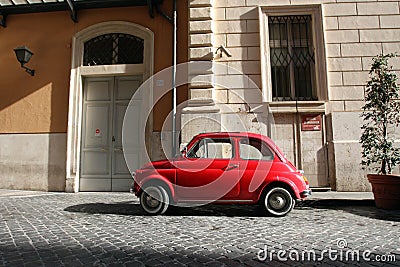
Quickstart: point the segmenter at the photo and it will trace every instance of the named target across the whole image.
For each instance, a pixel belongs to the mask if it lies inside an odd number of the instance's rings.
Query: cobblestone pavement
[[[87,193],[71,194],[62,193],[43,195],[18,197],[12,196],[0,197],[0,266],[267,266],[272,258],[274,266],[342,266],[346,265],[373,266],[400,266],[400,211],[378,211],[370,200],[359,201],[331,200],[314,200],[301,203],[287,217],[277,218],[265,216],[256,206],[223,206],[211,205],[194,208],[173,208],[166,215],[153,217],[144,215],[135,197],[128,193]],[[357,253],[361,261],[357,262]],[[387,260],[382,262],[376,260]]]

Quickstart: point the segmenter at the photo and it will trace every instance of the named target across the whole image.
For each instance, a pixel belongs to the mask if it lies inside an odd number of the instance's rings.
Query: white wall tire
[[[265,210],[270,214],[274,216],[284,216],[290,212],[293,208],[295,204],[295,201],[288,190],[285,189],[280,187],[274,187],[265,194],[265,197],[263,202]]]
[[[140,196],[140,203],[143,210],[147,213],[151,215],[155,215],[164,214],[168,208],[169,204],[169,196],[167,192],[162,186],[155,185],[151,185],[144,188],[143,191]]]

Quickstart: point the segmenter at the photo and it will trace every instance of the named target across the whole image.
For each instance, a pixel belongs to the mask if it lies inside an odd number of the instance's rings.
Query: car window
[[[187,156],[189,158],[211,158],[228,159],[233,157],[233,148],[232,143],[230,139],[225,139],[205,138],[200,140],[188,151]]]
[[[274,154],[270,149],[266,143],[260,140],[256,139],[241,139],[240,142],[240,158],[247,160],[265,160],[270,161],[274,159]]]

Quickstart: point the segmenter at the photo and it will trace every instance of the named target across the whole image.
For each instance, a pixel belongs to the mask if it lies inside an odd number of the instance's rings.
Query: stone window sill
[[[326,108],[325,101],[287,101],[283,102],[269,102],[265,104],[268,104],[273,114],[274,113],[324,113],[326,112]]]

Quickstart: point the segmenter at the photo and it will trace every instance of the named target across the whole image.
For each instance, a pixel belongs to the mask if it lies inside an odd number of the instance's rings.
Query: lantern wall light
[[[34,76],[35,72],[35,70],[29,68],[24,65],[29,62],[33,54],[26,46],[21,46],[14,49],[17,59],[20,63],[22,68],[24,68],[26,72],[32,76]]]

